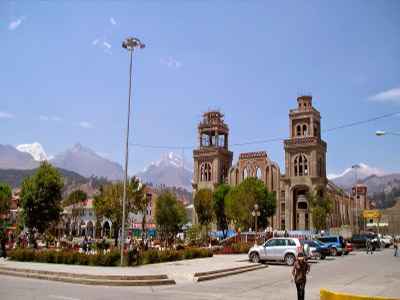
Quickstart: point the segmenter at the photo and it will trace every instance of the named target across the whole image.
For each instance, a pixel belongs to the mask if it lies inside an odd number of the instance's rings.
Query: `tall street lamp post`
[[[400,135],[400,132],[389,132],[381,131],[377,131],[375,132],[378,137],[380,136],[387,135]]]
[[[353,165],[352,167],[355,171],[355,195],[356,213],[356,224],[355,226],[357,235],[359,232],[359,225],[358,208],[358,196],[357,179],[357,168],[361,168],[360,167],[359,165]]]
[[[123,200],[122,207],[123,205],[122,220],[121,245],[121,256],[120,261],[121,267],[123,264],[123,257],[125,236],[125,222],[126,200],[127,177],[128,175],[127,171],[128,169],[128,156],[129,138],[130,116],[131,94],[131,90],[132,68],[132,59],[134,48],[138,46],[142,49],[146,46],[138,39],[131,37],[127,37],[122,43],[122,47],[130,52],[130,60],[129,83],[128,106],[127,127],[125,157],[125,174],[124,181]]]
[[[254,206],[254,211],[253,209],[252,214],[255,218],[255,247],[257,244],[258,237],[257,234],[257,217],[261,216],[260,215],[260,211],[258,210],[258,206],[256,203]]]

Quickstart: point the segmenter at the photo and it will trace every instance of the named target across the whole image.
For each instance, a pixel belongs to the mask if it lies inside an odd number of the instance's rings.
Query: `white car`
[[[380,239],[380,247],[383,248],[387,248],[391,246],[392,244],[393,239],[392,238],[390,235],[386,235],[378,234],[378,235]]]

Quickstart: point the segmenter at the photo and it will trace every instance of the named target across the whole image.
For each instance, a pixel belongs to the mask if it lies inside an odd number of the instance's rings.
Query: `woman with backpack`
[[[291,281],[293,284],[293,280],[296,284],[298,300],[304,300],[305,294],[306,274],[310,271],[310,267],[308,263],[304,260],[304,255],[301,251],[298,255],[297,259],[293,266],[293,269],[291,277]]]

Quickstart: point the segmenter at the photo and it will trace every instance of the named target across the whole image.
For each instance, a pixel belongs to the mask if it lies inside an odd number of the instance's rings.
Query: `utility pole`
[[[357,179],[357,168],[359,168],[359,165],[353,165],[352,168],[354,168],[355,172],[355,194],[356,212],[356,232],[358,235],[359,231],[359,223],[358,206],[358,196]]]

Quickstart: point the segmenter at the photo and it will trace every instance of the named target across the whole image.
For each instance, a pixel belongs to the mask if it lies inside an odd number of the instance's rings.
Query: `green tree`
[[[67,199],[63,204],[66,209],[69,210],[72,219],[74,224],[77,224],[80,213],[81,207],[86,204],[88,196],[87,193],[79,189],[72,191],[69,195]]]
[[[327,215],[332,213],[333,209],[331,196],[328,194],[324,185],[319,184],[311,191],[306,194],[306,197],[312,209],[312,221],[315,228],[317,231],[327,228]]]
[[[112,222],[114,231],[115,245],[116,247],[118,244],[119,230],[122,225],[123,206],[122,208],[123,200],[123,194],[124,184],[122,181],[118,181],[110,186],[101,187],[99,193],[94,197],[93,204],[96,216],[103,216],[107,218]],[[126,194],[125,219],[128,222],[128,214],[135,211],[134,205],[136,197],[144,197],[144,185],[140,186],[139,179],[132,177],[130,181],[127,184]]]
[[[176,200],[176,196],[171,194],[167,188],[165,194],[161,195],[157,198],[156,205],[156,222],[160,231],[168,246],[168,239],[171,237],[176,235],[188,221],[184,206]]]
[[[20,196],[21,196],[22,216],[27,227],[31,229],[35,227],[41,234],[48,228],[50,224],[58,222],[62,211],[62,194],[64,190],[64,184],[63,179],[59,171],[51,166],[48,162],[44,161],[40,165],[33,177],[28,175],[22,182]]]
[[[217,227],[222,231],[224,239],[227,235],[228,227],[228,222],[227,217],[225,211],[225,199],[230,189],[229,185],[223,184],[222,183],[212,194],[212,199],[211,206],[213,214],[217,224]]]
[[[11,201],[12,197],[12,192],[11,188],[7,185],[0,184],[0,215],[5,215],[9,212],[10,208]]]
[[[142,222],[142,229],[143,233],[146,233],[145,227],[146,223],[146,217],[147,207],[151,199],[150,197],[146,196],[145,195],[144,191],[145,185],[143,185],[139,188],[138,188],[134,191],[133,200],[133,209],[135,213],[141,213],[142,217],[141,224]],[[142,238],[142,244],[144,244],[144,240]]]
[[[251,213],[254,209],[254,205],[257,204],[260,212],[260,216],[258,219],[258,224],[260,227],[264,227],[268,226],[268,217],[272,217],[275,213],[276,209],[276,196],[274,192],[270,192],[262,181],[252,177],[251,176],[238,185],[230,189],[226,197],[225,210],[228,220],[233,220],[236,227],[240,227],[244,230],[254,227],[254,218]]]
[[[213,218],[213,213],[211,207],[212,195],[212,191],[208,189],[200,189],[200,190],[196,192],[194,199],[194,205],[198,220],[201,226],[205,226],[207,227],[211,222]]]

